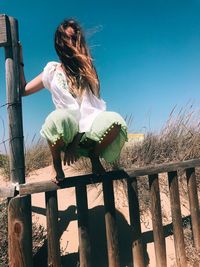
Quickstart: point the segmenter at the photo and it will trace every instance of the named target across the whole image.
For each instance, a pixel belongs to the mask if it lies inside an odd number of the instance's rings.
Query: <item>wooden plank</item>
[[[77,186],[76,189],[76,200],[77,204],[78,224],[79,244],[79,252],[80,266],[83,267],[90,267],[91,265],[91,249],[89,233],[88,216],[88,208],[87,193],[86,186],[84,185],[82,186]]]
[[[21,267],[33,267],[32,250],[32,222],[31,213],[30,196],[25,196],[21,197],[17,196],[19,197],[12,198],[9,203],[8,208],[8,238],[9,266],[12,267],[20,266]]]
[[[135,177],[149,175],[167,172],[172,172],[180,169],[184,169],[194,167],[200,167],[200,159],[191,159],[193,160],[182,161],[160,164],[157,165],[144,167],[140,168],[136,168],[132,170],[128,170],[127,172],[130,177]]]
[[[103,193],[104,199],[105,215],[106,235],[107,241],[108,261],[108,266],[111,267],[119,267],[120,265],[119,256],[118,237],[116,221],[115,207],[114,196],[113,188],[113,184],[112,180],[108,179],[103,181]]]
[[[93,174],[78,176],[71,177],[67,177],[63,182],[58,185],[50,181],[46,181],[30,183],[23,184],[19,186],[19,194],[22,195],[30,194],[49,191],[62,189],[77,186],[78,184],[83,185],[87,185],[93,183],[99,183],[106,179],[118,180],[130,177],[134,177],[141,176],[150,175],[158,173],[169,172],[175,171],[182,168],[189,168],[196,167],[200,166],[200,159],[195,159],[193,160],[189,160],[181,162],[177,162],[162,164],[154,166],[150,166],[142,168],[135,168],[131,170],[123,171],[116,171],[108,172],[104,175],[97,176]]]
[[[189,199],[190,208],[192,225],[193,238],[195,247],[199,252],[200,249],[200,215],[198,198],[197,187],[195,173],[195,169],[193,168],[191,168],[186,170],[187,183]]]
[[[11,185],[6,186],[8,187],[0,187],[0,198],[10,198],[15,196],[16,192],[16,186],[11,184]]]
[[[140,216],[139,205],[138,196],[137,183],[137,179],[135,177],[127,179],[128,196],[129,208],[130,223],[133,231],[132,244],[133,265],[134,266],[140,267],[144,267],[146,266],[144,258],[144,254],[143,249],[141,231]]]
[[[176,257],[176,261],[177,267],[180,267],[187,266],[187,262],[185,250],[184,240],[182,224],[181,210],[180,205],[179,189],[178,185],[178,181],[177,172],[175,171],[173,172],[169,172],[168,175],[169,186],[170,196],[171,209],[172,217],[173,228],[174,238],[175,251]]]
[[[123,171],[110,171],[112,172],[108,172],[103,175],[96,175],[92,174],[76,176],[66,178],[64,181],[59,184],[57,184],[51,181],[46,181],[30,183],[19,185],[19,194],[22,195],[44,192],[63,189],[66,188],[74,187],[79,186],[91,184],[103,182],[105,180],[113,180],[122,179],[128,177],[129,177],[127,173]]]
[[[58,211],[57,196],[57,192],[55,191],[51,191],[53,192],[49,192],[45,193],[46,209],[47,226],[48,246],[48,266],[57,267],[61,267],[60,248],[59,238],[58,225]]]
[[[9,30],[8,17],[4,14],[0,14],[0,47],[9,45],[9,41],[10,39],[8,35],[9,35]]]
[[[16,19],[9,17],[9,21],[11,37],[11,45],[6,47],[5,48],[5,52],[6,60],[5,58],[6,72],[6,83],[7,99],[7,103],[11,103],[8,105],[9,133],[9,140],[10,174],[10,178],[13,183],[25,183],[25,172],[24,153],[24,149],[22,119],[21,98],[19,92],[19,79],[18,48],[18,40],[19,42],[18,33],[18,24]]]
[[[154,245],[155,249],[156,261],[156,266],[159,267],[165,267],[167,266],[166,257],[166,247],[164,235],[163,231],[162,218],[161,207],[160,196],[159,183],[158,178],[158,174],[153,174],[155,175],[149,175],[150,194],[151,204],[152,221],[153,227]]]

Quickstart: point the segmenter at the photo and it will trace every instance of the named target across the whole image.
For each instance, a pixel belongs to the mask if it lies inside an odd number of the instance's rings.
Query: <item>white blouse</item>
[[[69,87],[65,75],[63,71],[58,69],[60,63],[52,61],[52,62],[47,63],[43,71],[42,78],[43,83],[44,87],[50,91],[52,95],[52,100],[54,104],[56,109],[65,109],[74,110],[73,114],[75,114],[75,118],[79,121],[79,132],[87,132],[89,131],[94,120],[99,113],[106,110],[106,104],[103,100],[96,97],[90,90],[86,90],[83,94],[82,98],[74,98],[69,91]]]

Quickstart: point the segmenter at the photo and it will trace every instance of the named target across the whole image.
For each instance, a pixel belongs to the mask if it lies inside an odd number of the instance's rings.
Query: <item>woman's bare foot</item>
[[[100,161],[99,157],[93,157],[91,156],[90,158],[92,166],[92,172],[95,174],[99,174],[97,175],[104,174],[106,171],[102,165]]]
[[[63,181],[64,181],[65,177],[65,175],[63,171],[58,172],[60,173],[57,172],[55,178],[50,179],[55,183],[57,184]]]

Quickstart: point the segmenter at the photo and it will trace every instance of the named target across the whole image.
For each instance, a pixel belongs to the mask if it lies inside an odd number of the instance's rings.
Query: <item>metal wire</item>
[[[0,117],[1,122],[2,120],[3,133],[2,142],[1,140],[0,145],[3,145],[4,149],[7,155],[7,151],[6,144],[7,142],[11,142],[15,139],[20,138],[24,138],[24,136],[18,136],[11,138],[9,138],[5,139],[5,126],[4,121],[2,117]],[[4,108],[5,107],[10,108],[8,107],[21,105],[21,101],[17,101],[19,102],[11,102],[13,103],[8,102],[1,105],[0,104],[0,109]]]

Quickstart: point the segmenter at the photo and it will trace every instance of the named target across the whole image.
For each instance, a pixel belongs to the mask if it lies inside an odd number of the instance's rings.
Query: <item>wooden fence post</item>
[[[114,197],[113,186],[113,182],[111,179],[107,179],[103,181],[103,190],[104,200],[105,214],[106,234],[107,239],[108,259],[108,266],[111,267],[120,267],[119,256],[118,235],[116,222],[115,207]]]
[[[183,267],[187,266],[187,262],[185,250],[184,239],[182,224],[182,220],[180,204],[179,190],[178,183],[177,171],[173,171],[168,173],[169,186],[170,196],[171,207],[172,219],[173,226],[174,240],[176,259],[177,267]]]
[[[195,169],[193,168],[188,168],[190,169],[186,169],[186,173],[188,190],[189,200],[191,216],[192,226],[193,238],[195,247],[199,252],[200,250],[200,215],[198,199],[197,187],[195,173]]]
[[[77,204],[78,224],[79,246],[79,251],[80,267],[91,267],[91,249],[89,233],[88,216],[88,207],[87,194],[87,190],[85,185],[79,185],[81,186],[76,186],[76,200]]]
[[[130,219],[130,223],[133,229],[133,235],[132,250],[133,260],[134,266],[141,267],[145,267],[144,253],[143,248],[141,233],[140,217],[139,204],[138,197],[137,184],[137,180],[135,177],[131,177],[127,179],[128,195],[129,209]]]
[[[160,197],[159,183],[158,178],[158,174],[154,174],[156,175],[149,175],[150,194],[151,200],[151,205],[152,221],[153,227],[154,243],[156,259],[156,266],[159,267],[165,267],[167,266],[166,257],[166,248],[164,235],[163,231],[162,218],[161,208]]]
[[[31,213],[28,211],[31,210],[31,205],[30,196],[18,196],[13,198],[9,201],[8,210],[8,239],[9,245],[8,249],[9,257],[9,267],[33,267],[32,250],[32,243],[29,237],[32,236]]]
[[[20,184],[25,182],[25,172],[24,153],[23,132],[22,121],[22,117],[21,98],[19,90],[19,48],[18,41],[19,43],[18,32],[18,25],[17,21],[12,17],[5,17],[8,21],[7,25],[8,29],[8,43],[11,45],[5,46],[5,56],[6,78],[7,100],[8,109],[9,129],[9,146],[10,168],[10,178],[13,183],[20,183]]]
[[[1,37],[6,34],[7,38],[4,38],[5,50],[6,85],[9,126],[9,148],[10,170],[10,178],[12,183],[20,184],[25,182],[25,172],[24,153],[23,134],[22,119],[21,98],[19,90],[19,47],[18,43],[19,39],[18,34],[18,24],[16,19],[3,15],[0,20],[5,19],[3,31]],[[30,196],[23,196],[25,197],[14,198],[10,200],[9,208],[8,233],[9,237],[8,241],[10,266],[31,267],[33,266],[32,257],[32,243],[31,210],[31,201]],[[4,43],[1,39],[0,43]],[[18,253],[16,260],[16,252]]]
[[[59,236],[58,221],[58,212],[57,195],[57,191],[51,191],[45,193],[46,210],[47,228],[48,249],[48,266],[53,267],[61,267],[60,250]]]

